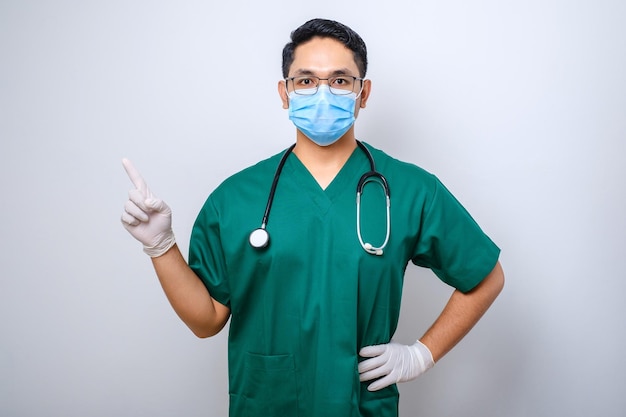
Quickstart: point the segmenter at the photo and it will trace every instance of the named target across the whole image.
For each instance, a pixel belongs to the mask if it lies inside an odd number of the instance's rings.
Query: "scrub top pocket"
[[[242,383],[242,392],[245,399],[245,403],[243,417],[281,417],[298,415],[298,402],[297,397],[298,389],[294,357],[290,354],[280,355],[263,355],[248,353],[245,359],[246,374],[248,377]]]

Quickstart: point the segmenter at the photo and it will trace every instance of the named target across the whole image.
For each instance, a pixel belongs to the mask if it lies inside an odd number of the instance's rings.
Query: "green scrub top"
[[[328,187],[322,189],[294,153],[288,157],[279,180],[267,227],[270,237],[269,247],[260,250],[251,247],[248,241],[249,232],[260,226],[269,191],[281,153],[229,177],[210,195],[198,216],[192,231],[189,259],[190,266],[204,282],[213,298],[231,309],[229,341],[230,417],[389,417],[398,415],[398,389],[394,385],[373,393],[366,390],[369,383],[360,383],[357,365],[359,360],[358,351],[364,346],[389,342],[396,329],[399,316],[404,274],[408,261],[432,269],[441,280],[464,292],[471,290],[494,268],[500,251],[437,178],[417,166],[399,161],[368,145],[376,162],[377,170],[387,178],[391,193],[391,235],[382,257],[369,254],[360,246],[356,230],[356,186],[361,175],[371,169],[363,150],[357,148]],[[367,183],[361,199],[361,232],[364,241],[378,247],[385,240],[386,226],[385,197],[379,184]]]

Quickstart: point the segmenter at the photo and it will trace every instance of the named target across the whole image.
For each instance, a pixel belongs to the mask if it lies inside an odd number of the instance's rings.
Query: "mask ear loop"
[[[364,83],[365,79],[360,79],[361,86],[359,91],[355,98],[355,100],[358,100],[361,96],[362,92],[364,88]]]

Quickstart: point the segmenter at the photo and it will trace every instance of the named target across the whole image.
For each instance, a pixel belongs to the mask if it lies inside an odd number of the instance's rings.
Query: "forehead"
[[[311,72],[315,74],[323,76],[338,70],[347,70],[358,76],[359,72],[355,61],[353,52],[337,40],[330,38],[324,38],[316,37],[300,45],[294,51],[294,60],[289,70],[290,75],[300,72]]]

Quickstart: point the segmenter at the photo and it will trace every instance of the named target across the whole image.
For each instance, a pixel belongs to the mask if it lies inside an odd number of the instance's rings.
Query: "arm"
[[[420,341],[430,349],[435,363],[448,352],[465,336],[484,314],[502,290],[504,283],[504,274],[499,261],[490,274],[474,289],[466,293],[455,290],[442,312],[433,324],[423,336]]]
[[[213,299],[202,282],[185,261],[178,247],[175,245],[161,256],[152,258],[153,265],[162,287],[170,303],[177,314],[197,337],[210,337],[220,332],[230,317],[230,309]]]
[[[425,372],[456,345],[471,329],[483,315],[498,295],[503,287],[504,279],[502,268],[498,262],[490,274],[477,286],[466,294],[456,290],[451,297],[440,315],[423,337],[414,344],[409,346],[393,342],[365,347],[358,353],[367,359],[359,363],[358,368],[361,381],[376,380],[368,386],[368,390],[373,391],[378,390],[395,383],[413,380]]]
[[[121,221],[130,234],[143,244],[145,253],[151,257],[156,272],[167,298],[177,314],[197,337],[207,337],[217,334],[225,325],[230,315],[230,309],[214,300],[200,279],[189,266],[178,249],[171,226],[171,209],[164,201],[155,197],[140,174],[128,160],[123,160],[124,166],[135,188],[130,190]]]

